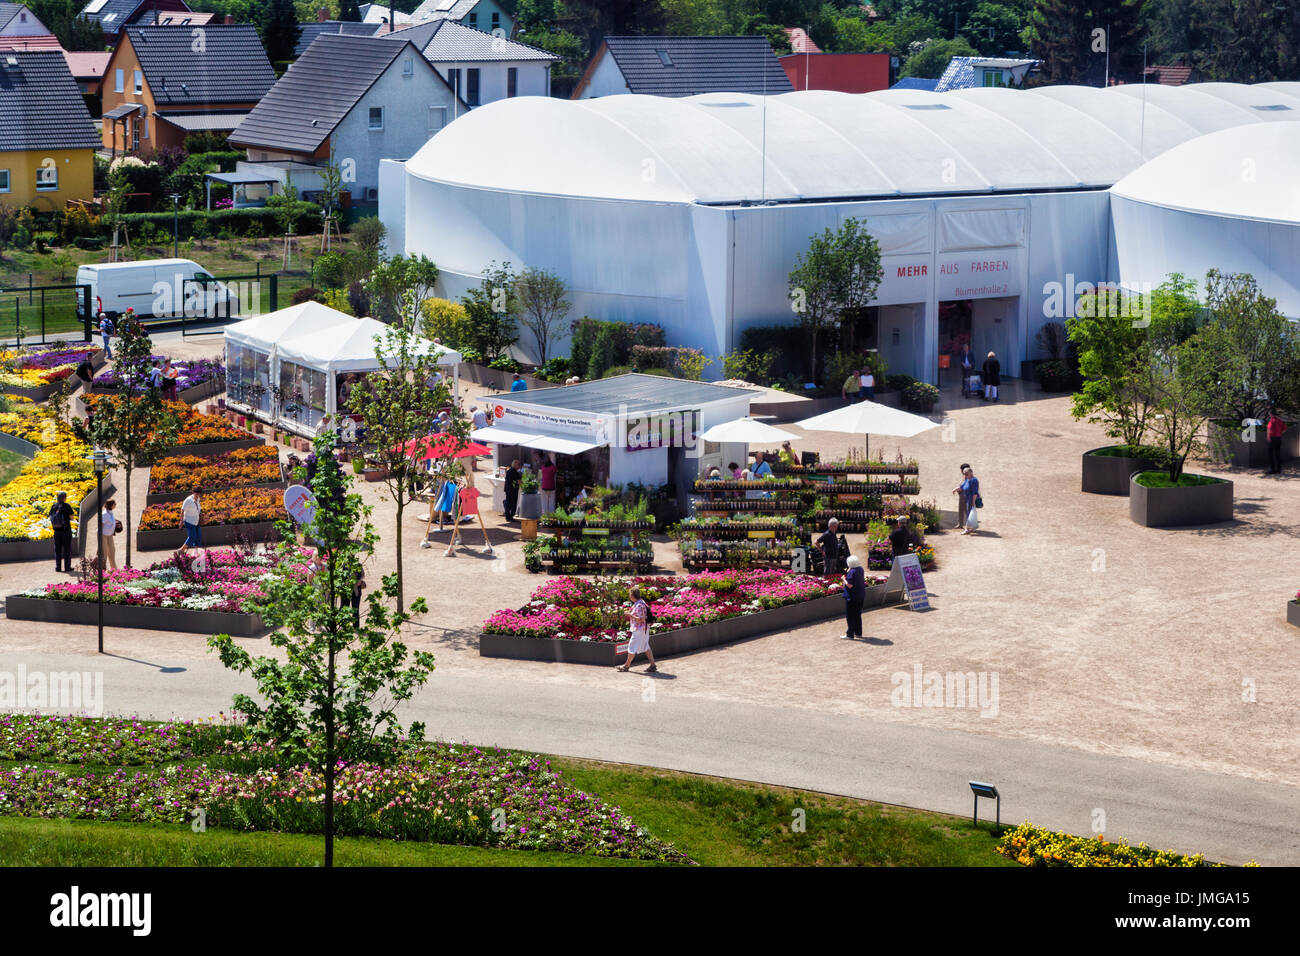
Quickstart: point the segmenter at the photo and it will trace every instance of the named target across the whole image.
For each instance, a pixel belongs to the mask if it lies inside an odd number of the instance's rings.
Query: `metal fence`
[[[73,283],[37,286],[29,282],[27,286],[0,287],[0,338],[40,343],[76,338],[89,337],[89,323],[85,316],[90,308],[90,286]]]

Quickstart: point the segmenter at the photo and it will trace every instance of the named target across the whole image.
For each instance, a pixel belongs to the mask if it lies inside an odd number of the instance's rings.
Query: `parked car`
[[[205,269],[190,259],[167,258],[131,262],[90,264],[78,268],[76,282],[80,285],[89,285],[94,309],[116,319],[130,306],[140,318],[193,318],[238,316],[240,303],[237,293],[216,279]],[[78,296],[78,316],[83,312],[83,298]]]

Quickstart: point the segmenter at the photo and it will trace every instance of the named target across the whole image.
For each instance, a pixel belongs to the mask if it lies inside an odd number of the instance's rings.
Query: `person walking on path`
[[[513,521],[517,506],[521,480],[520,463],[519,459],[513,459],[505,474],[505,521]]]
[[[196,489],[182,501],[181,516],[182,526],[186,533],[186,539],[180,550],[183,554],[191,547],[201,547],[200,521],[201,515],[200,491]]]
[[[998,401],[998,388],[1000,384],[1000,364],[994,352],[990,350],[982,367],[983,380],[985,388],[985,401]]]
[[[979,528],[979,520],[978,513],[983,504],[981,496],[979,479],[975,475],[969,465],[963,469],[964,479],[959,488],[966,500],[966,506],[965,527],[960,534],[965,535],[974,533]]]
[[[846,631],[842,639],[859,639],[863,637],[862,620],[862,611],[866,593],[865,574],[859,558],[851,555],[847,560],[847,569],[843,577],[843,583],[845,603]]]
[[[865,368],[860,372],[859,379],[859,401],[875,401],[874,387],[875,383],[874,376],[869,368]]]
[[[110,569],[117,569],[115,550],[115,540],[114,536],[118,531],[120,524],[115,514],[116,500],[110,499],[105,504],[101,515],[103,530],[101,537],[101,564],[106,563],[106,567]]]
[[[1287,429],[1286,425],[1278,415],[1276,409],[1271,409],[1266,426],[1266,434],[1268,442],[1269,469],[1267,474],[1280,474],[1282,470],[1281,445],[1283,435]]]
[[[556,475],[557,467],[553,459],[549,456],[543,456],[539,470],[539,485],[541,497],[542,514],[550,513],[556,509]]]
[[[626,662],[617,669],[622,672],[627,672],[636,656],[641,653],[645,653],[650,663],[646,673],[653,673],[658,671],[650,646],[649,636],[650,610],[638,587],[634,587],[629,591],[633,602],[630,613],[631,631]]]
[[[824,576],[828,576],[838,573],[840,569],[839,541],[838,528],[839,523],[837,518],[833,517],[827,520],[826,531],[818,538],[816,543],[823,556],[824,566]]]
[[[962,489],[962,485],[960,482],[959,485],[953,492],[958,498],[956,528],[961,529],[965,527],[965,521],[967,512],[969,508],[969,504]],[[962,477],[964,483],[965,474],[972,467],[967,463],[962,463],[959,467],[959,473]]]
[[[56,572],[61,571],[71,572],[72,538],[72,523],[74,512],[66,500],[66,492],[60,491],[56,497],[56,501],[49,510],[49,520],[53,531],[56,565]]]
[[[106,314],[101,312],[99,316],[99,321],[98,326],[101,336],[105,361],[113,358],[111,348],[111,337],[114,331],[114,325],[112,321]]]
[[[851,404],[856,403],[859,399],[859,392],[861,387],[860,380],[860,375],[858,370],[853,370],[847,376],[842,386],[842,396],[847,403]]]

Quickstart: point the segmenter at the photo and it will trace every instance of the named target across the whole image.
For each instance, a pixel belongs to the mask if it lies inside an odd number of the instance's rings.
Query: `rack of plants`
[[[189,404],[194,404],[208,398],[221,393],[225,386],[219,378],[214,378],[177,392],[176,400]],[[119,385],[106,386],[102,385],[93,385],[86,391],[97,394],[116,394],[120,389]]]
[[[761,635],[783,631],[839,617],[844,613],[844,598],[838,594],[747,615],[653,634],[650,645],[657,658],[688,653]],[[535,638],[483,633],[480,639],[480,656],[527,660],[613,666],[624,658],[625,654],[616,653],[616,643],[545,638]],[[885,585],[876,585],[867,589],[866,607],[882,607],[885,595]]]
[[[274,522],[246,522],[233,524],[201,526],[200,532],[204,547],[233,544],[242,539],[249,539],[253,541],[278,540],[278,531]],[[178,550],[184,542],[186,537],[184,529],[178,527],[165,529],[137,530],[136,547],[138,551]],[[179,524],[179,511],[177,517]]]
[[[104,625],[114,627],[172,631],[205,635],[220,633],[248,637],[261,635],[268,630],[259,615],[174,608],[113,604],[104,604]],[[58,600],[11,595],[5,599],[6,617],[11,620],[22,620],[95,626],[98,622],[98,604],[94,602]]]
[[[1234,487],[1231,481],[1216,478],[1212,484],[1165,488],[1147,488],[1136,481],[1139,471],[1130,477],[1130,517],[1133,522],[1148,527],[1174,527],[1211,524],[1231,521],[1234,516]]]
[[[1120,457],[1101,453],[1120,446],[1111,445],[1098,448],[1085,452],[1082,457],[1082,489],[1083,493],[1128,496],[1130,491],[1130,476],[1135,472],[1155,470],[1160,466],[1155,460],[1138,457]]]

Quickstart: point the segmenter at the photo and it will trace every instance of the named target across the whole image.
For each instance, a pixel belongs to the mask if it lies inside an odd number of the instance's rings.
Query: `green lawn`
[[[1205,476],[1182,473],[1176,483],[1170,478],[1167,472],[1148,471],[1140,473],[1134,480],[1140,485],[1147,488],[1191,487],[1221,483],[1221,479]]]
[[[29,460],[20,455],[4,449],[0,449],[0,488],[12,480]]]
[[[551,757],[551,765],[573,785],[618,806],[651,833],[673,844],[704,866],[1018,866],[995,852],[996,838],[989,825],[974,827],[968,819],[810,792],[636,766]],[[321,838],[313,835],[236,832],[213,828],[196,835],[186,826],[0,817],[0,862],[23,866],[312,866],[320,862]],[[569,854],[395,842],[347,837],[336,844],[339,865],[402,866],[610,866],[647,864]],[[803,811],[803,831],[797,830],[795,810]],[[74,768],[56,764],[39,764],[66,771]]]

